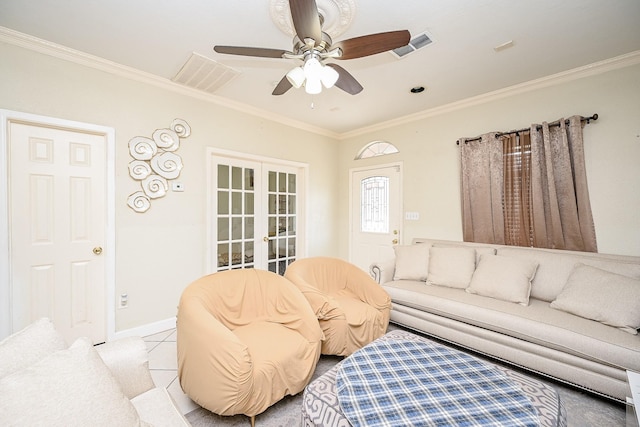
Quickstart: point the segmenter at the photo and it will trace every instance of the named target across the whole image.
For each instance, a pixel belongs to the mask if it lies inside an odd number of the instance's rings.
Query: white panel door
[[[12,325],[14,332],[43,316],[49,317],[69,343],[79,336],[87,336],[97,343],[106,339],[105,301],[106,268],[102,249],[106,240],[106,193],[105,182],[106,160],[106,138],[101,135],[10,121],[8,130],[9,189],[10,257],[10,283],[12,306]]]
[[[371,262],[392,258],[393,254],[393,246],[401,243],[401,215],[402,210],[401,191],[401,168],[400,163],[388,166],[373,167],[365,169],[351,170],[351,189],[350,193],[351,205],[350,262],[368,272]]]

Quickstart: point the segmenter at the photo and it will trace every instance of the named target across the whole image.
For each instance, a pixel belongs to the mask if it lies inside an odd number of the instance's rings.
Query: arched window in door
[[[389,178],[384,176],[374,176],[363,179],[361,183],[361,232],[378,233],[388,233],[389,229]]]

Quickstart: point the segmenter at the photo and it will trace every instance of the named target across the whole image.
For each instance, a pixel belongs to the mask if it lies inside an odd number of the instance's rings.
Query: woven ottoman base
[[[302,420],[304,426],[343,427],[350,427],[351,425],[341,410],[336,391],[336,376],[340,367],[341,362],[308,385],[303,393]],[[535,379],[499,365],[494,365],[505,373],[510,379],[519,384],[523,392],[530,400],[538,415],[539,426],[550,427],[566,427],[566,411],[556,391],[547,385]],[[378,340],[404,340],[429,341],[429,340],[406,331],[394,330],[383,336]]]

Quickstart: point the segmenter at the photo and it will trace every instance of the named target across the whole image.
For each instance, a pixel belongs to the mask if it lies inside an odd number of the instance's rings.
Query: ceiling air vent
[[[432,43],[432,39],[428,36],[426,32],[424,32],[411,39],[408,45],[395,49],[390,52],[399,59],[411,53]]]
[[[240,73],[238,71],[223,65],[215,61],[194,52],[181,69],[172,79],[173,81],[198,90],[213,94],[219,89]]]

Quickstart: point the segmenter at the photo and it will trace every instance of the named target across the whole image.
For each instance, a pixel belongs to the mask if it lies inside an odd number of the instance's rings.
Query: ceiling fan
[[[219,53],[246,56],[272,58],[301,59],[304,64],[291,70],[282,78],[273,91],[271,95],[282,95],[292,87],[300,88],[304,85],[306,92],[312,94],[320,93],[323,86],[327,88],[335,86],[354,96],[364,89],[352,75],[339,65],[332,63],[322,64],[325,59],[345,60],[369,56],[407,45],[410,40],[410,33],[406,30],[378,33],[353,38],[333,43],[329,35],[322,31],[323,17],[319,12],[315,0],[289,0],[292,20],[296,35],[293,40],[293,52],[279,49],[232,46],[214,46],[214,50]]]

